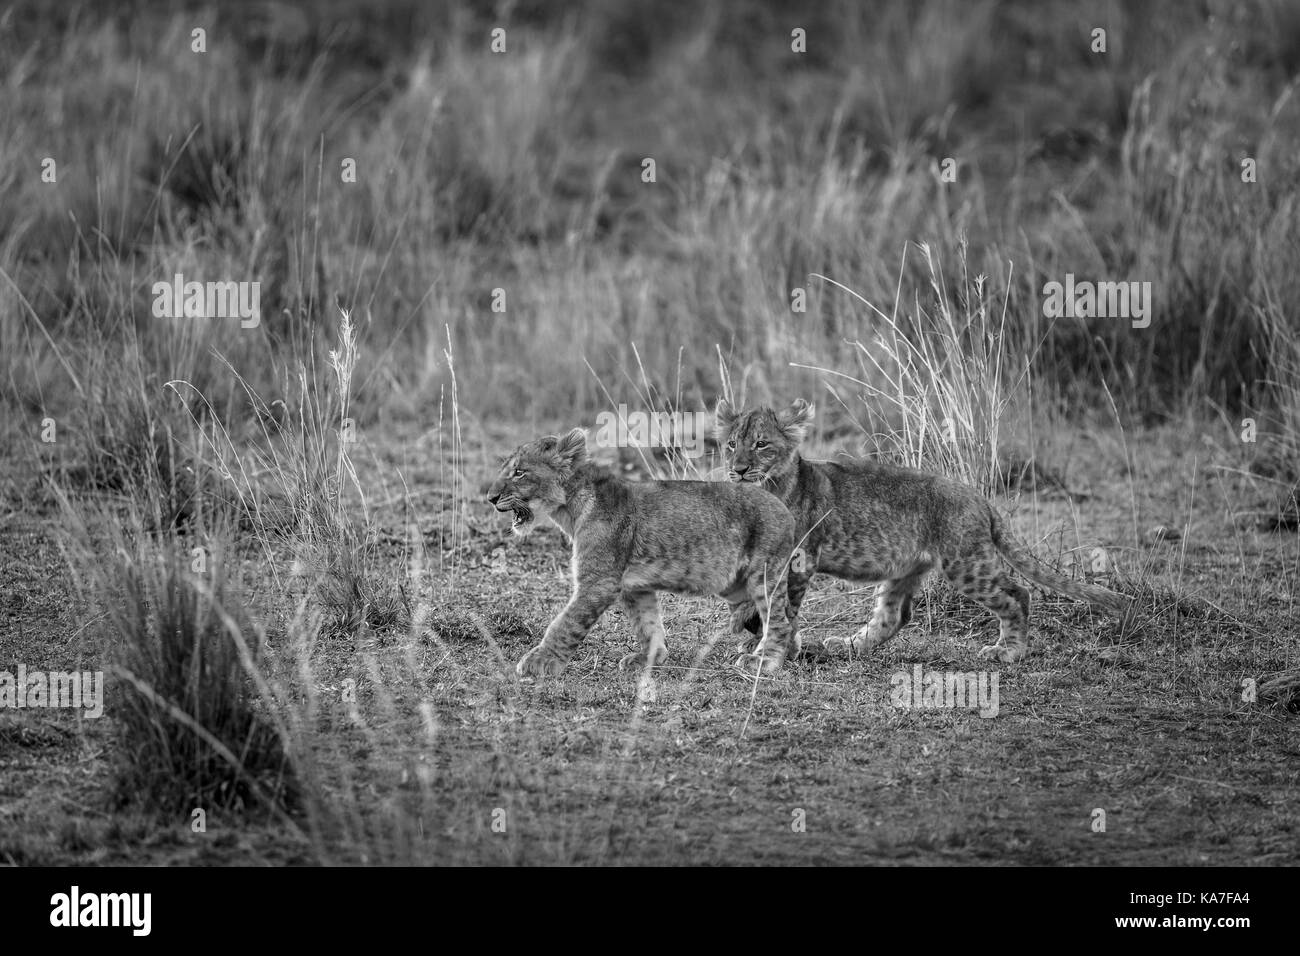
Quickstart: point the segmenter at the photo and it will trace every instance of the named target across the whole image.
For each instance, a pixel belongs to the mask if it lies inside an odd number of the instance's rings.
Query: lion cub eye
[[[760,439],[755,442],[753,448],[760,448],[767,447],[769,443],[765,440]]]
[[[513,472],[512,479],[519,479],[525,476],[526,472],[522,469],[518,469]]]
[[[736,441],[734,439],[727,441],[726,447],[729,449],[734,449],[736,445]]]

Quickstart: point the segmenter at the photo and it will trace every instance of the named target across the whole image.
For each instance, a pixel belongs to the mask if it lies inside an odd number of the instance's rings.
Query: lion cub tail
[[[1115,618],[1122,619],[1132,607],[1134,601],[1127,596],[1100,586],[1074,581],[1052,570],[1038,558],[1022,543],[1015,538],[1003,519],[994,509],[990,508],[993,541],[998,550],[1013,568],[1036,584],[1098,608]]]

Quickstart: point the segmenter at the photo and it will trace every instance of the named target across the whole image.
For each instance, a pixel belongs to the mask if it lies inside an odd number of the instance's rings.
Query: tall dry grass
[[[862,315],[849,301],[807,284],[816,272],[880,303],[902,295],[927,294],[929,269],[903,252],[909,242],[928,243],[953,287],[962,235],[970,269],[999,283],[1013,260],[1015,282],[1005,289],[1009,329],[1036,345],[1036,371],[1045,389],[1105,405],[1102,381],[1128,412],[1145,413],[1207,393],[1228,404],[1259,398],[1268,375],[1259,316],[1268,286],[1282,281],[1295,200],[1297,104],[1282,81],[1293,23],[1263,0],[1269,31],[1245,15],[1206,19],[1177,5],[1109,12],[1112,50],[1102,59],[1066,35],[1045,35],[1035,11],[1021,4],[962,6],[931,0],[804,10],[814,43],[806,61],[789,52],[784,17],[762,5],[657,25],[630,6],[595,19],[644,39],[640,66],[620,79],[613,48],[568,22],[512,30],[509,54],[491,54],[472,11],[426,44],[400,37],[415,53],[370,87],[336,77],[346,52],[294,47],[297,70],[275,74],[234,42],[190,53],[187,18],[166,18],[149,44],[112,16],[64,23],[39,51],[7,60],[5,216],[0,216],[1,324],[9,394],[46,411],[74,392],[67,374],[106,339],[137,355],[147,376],[195,382],[221,417],[248,416],[243,394],[210,355],[225,354],[260,395],[291,385],[297,355],[328,348],[328,313],[337,301],[386,344],[361,371],[360,416],[421,414],[449,384],[445,331],[465,377],[501,386],[461,391],[462,404],[477,415],[527,408],[553,418],[604,407],[603,383],[648,368],[659,390],[675,390],[679,366],[686,401],[707,408],[719,390],[715,349],[779,394],[814,384],[789,364],[851,369]],[[175,274],[261,281],[265,321],[256,331],[152,317],[149,285]],[[1152,328],[1042,319],[1041,285],[1068,272],[1099,279],[1152,281],[1157,299]],[[90,160],[63,165],[58,185],[42,183],[21,148]],[[1259,182],[1240,183],[1239,158],[1259,160]],[[640,182],[642,157],[657,159],[659,182]],[[957,161],[957,183],[937,178],[944,157]],[[808,312],[791,311],[793,290],[808,290]],[[1056,9],[1086,37],[1086,16]],[[506,312],[491,311],[493,289],[505,291]],[[356,161],[357,182],[343,182],[343,160]],[[745,52],[737,23],[762,42]]]
[[[917,297],[907,305],[898,300],[877,306],[838,282],[820,277],[870,312],[871,336],[853,340],[858,369],[853,373],[832,369],[816,369],[827,378],[826,390],[865,431],[874,453],[916,468],[948,474],[988,493],[1005,485],[1006,450],[999,441],[1002,430],[1026,423],[1024,414],[1009,414],[1032,398],[1029,359],[1017,368],[1021,356],[1032,355],[1032,345],[1018,341],[1008,325],[1008,295],[999,302],[988,295],[988,276],[968,274],[965,244],[960,247],[961,287],[948,289],[932,250],[923,244],[918,250],[932,277],[926,305]]]

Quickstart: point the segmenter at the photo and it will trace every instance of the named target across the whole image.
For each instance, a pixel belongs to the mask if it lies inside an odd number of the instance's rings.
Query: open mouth
[[[512,532],[527,526],[534,521],[534,513],[527,507],[521,505],[513,508],[513,518],[511,528]]]

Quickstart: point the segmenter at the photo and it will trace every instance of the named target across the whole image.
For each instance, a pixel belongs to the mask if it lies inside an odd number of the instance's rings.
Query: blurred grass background
[[[194,383],[222,418],[248,414],[249,399],[213,355],[220,352],[267,402],[293,399],[290,371],[304,355],[322,362],[340,306],[352,310],[365,346],[354,409],[362,423],[382,415],[425,419],[445,396],[452,353],[467,414],[582,421],[634,372],[692,407],[710,407],[722,387],[719,357],[754,398],[816,393],[819,368],[857,367],[853,345],[881,331],[871,311],[808,274],[827,275],[916,327],[934,291],[927,262],[908,243],[928,243],[944,287],[962,298],[979,272],[1017,370],[1031,367],[1039,403],[1104,406],[1108,390],[1125,416],[1159,416],[1209,402],[1214,409],[1294,411],[1295,309],[1300,289],[1300,103],[1292,93],[1300,64],[1300,6],[1285,0],[1117,3],[924,0],[521,3],[333,1],[307,4],[239,2],[181,12],[168,3],[12,4],[0,12],[0,350],[6,394],[30,410],[57,414],[128,370],[150,395],[175,378]],[[180,271],[188,278],[261,281],[262,326],[154,318],[151,285]],[[1081,279],[1152,282],[1155,314],[1145,331],[1121,320],[1043,319],[1042,285],[1069,272]],[[58,184],[41,182],[43,158],[57,160]],[[506,29],[507,53],[489,51],[493,28]],[[807,313],[790,310],[793,288],[807,288]],[[957,183],[939,180],[944,158],[957,161]],[[1243,158],[1257,161],[1257,183],[1241,182]],[[207,53],[191,51],[193,29],[206,29]],[[806,30],[807,53],[791,52],[794,28]],[[656,160],[657,183],[641,182],[644,158]],[[1106,53],[1089,49],[1096,28],[1106,29]],[[356,183],[341,179],[344,159],[356,160]],[[506,290],[506,312],[489,308],[496,288]]]

